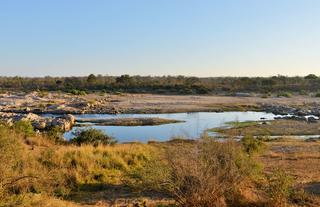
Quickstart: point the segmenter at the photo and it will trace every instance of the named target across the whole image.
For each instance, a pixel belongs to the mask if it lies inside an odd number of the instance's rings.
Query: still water
[[[102,130],[103,131],[110,136],[114,137],[119,142],[131,142],[133,141],[146,142],[150,140],[163,141],[172,139],[173,137],[196,138],[200,137],[203,132],[208,129],[218,127],[225,126],[226,122],[237,121],[257,121],[263,118],[267,120],[274,120],[275,115],[271,113],[259,112],[222,112],[218,113],[214,112],[197,112],[193,113],[181,113],[159,114],[121,114],[117,115],[103,114],[90,114],[76,115],[77,118],[94,118],[99,119],[106,118],[104,119],[113,118],[126,118],[149,117],[156,117],[160,118],[181,120],[186,122],[152,126],[100,126],[96,125],[91,127]],[[68,140],[74,136],[73,132],[82,128],[75,127],[70,131],[65,133],[64,137]]]

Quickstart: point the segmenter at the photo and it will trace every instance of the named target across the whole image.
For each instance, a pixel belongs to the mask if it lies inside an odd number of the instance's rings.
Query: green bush
[[[320,92],[317,92],[315,95],[315,97],[320,97]]]
[[[86,91],[74,89],[72,89],[68,91],[70,93],[74,95],[86,95],[87,94]]]
[[[265,148],[265,146],[261,140],[257,139],[250,135],[246,135],[241,139],[241,143],[245,152],[250,156],[261,151],[261,150]]]
[[[105,134],[100,130],[95,129],[93,128],[89,128],[89,129],[78,131],[74,133],[77,136],[71,140],[72,142],[78,144],[76,145],[87,144],[92,144],[95,146],[99,145],[100,144],[106,145],[115,144],[116,142],[117,141],[113,138]]]
[[[50,139],[55,141],[56,142],[63,142],[65,141],[63,137],[63,131],[60,127],[54,126],[56,127],[52,127],[46,132],[48,136]]]
[[[16,122],[13,126],[14,130],[25,135],[26,136],[31,136],[35,134],[34,129],[30,121],[20,121]]]
[[[281,92],[277,94],[277,97],[284,97],[288,98],[292,97],[292,94],[288,92]]]

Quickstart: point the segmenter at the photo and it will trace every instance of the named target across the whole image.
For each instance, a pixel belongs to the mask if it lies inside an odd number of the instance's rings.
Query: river
[[[248,111],[250,112],[205,112],[183,113],[155,114],[120,114],[116,115],[104,114],[90,114],[76,115],[76,118],[94,118],[92,119],[125,118],[150,117],[154,117],[168,119],[173,119],[185,121],[186,122],[168,124],[153,126],[98,126],[100,125],[89,126],[103,131],[110,136],[114,137],[119,143],[128,142],[135,142],[133,141],[146,142],[151,140],[158,141],[166,141],[171,139],[174,137],[180,137],[192,139],[199,138],[205,130],[212,128],[225,126],[227,122],[238,121],[258,121],[262,119],[269,120],[274,120],[275,115],[271,113]],[[76,130],[80,130],[85,127],[75,127],[70,131],[65,133],[64,136],[68,141],[74,136],[73,134]]]

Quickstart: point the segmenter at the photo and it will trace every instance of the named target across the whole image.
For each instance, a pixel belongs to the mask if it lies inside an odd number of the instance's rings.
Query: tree
[[[97,78],[96,77],[94,74],[90,74],[87,79],[87,82],[90,83],[95,83]]]
[[[310,79],[308,80],[313,79],[318,79],[318,77],[314,74],[310,74],[306,76],[305,75],[305,79]]]

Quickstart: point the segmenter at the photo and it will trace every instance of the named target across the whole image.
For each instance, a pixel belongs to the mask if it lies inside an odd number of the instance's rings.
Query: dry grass
[[[320,185],[316,185],[320,182],[320,142],[305,142],[303,141],[286,139],[285,141],[268,142],[269,150],[260,156],[259,160],[263,163],[266,173],[271,173],[275,169],[279,168],[283,169],[286,173],[294,178],[294,186],[297,188],[305,188],[307,192],[309,187],[313,191],[309,193],[319,192]],[[320,198],[316,196],[312,200],[310,206],[315,206],[320,205]]]
[[[318,193],[320,189],[320,142],[307,142],[289,139],[282,139],[266,142],[267,150],[261,154],[255,154],[248,158],[238,142],[227,143],[205,142],[176,140],[166,143],[138,144],[117,144],[113,146],[107,146],[99,145],[95,147],[91,145],[74,146],[69,144],[63,145],[58,145],[49,139],[40,135],[26,136],[22,133],[2,127],[0,135],[1,160],[0,171],[0,206],[54,206],[68,206],[72,207],[85,206],[156,206],[160,204],[169,204],[173,202],[172,196],[185,206],[220,206],[224,205],[235,206],[268,206],[268,194],[258,185],[266,185],[265,180],[247,179],[247,175],[253,173],[251,159],[255,159],[264,164],[264,170],[267,175],[272,175],[274,169],[281,168],[285,173],[294,178],[294,189],[304,189],[308,192]],[[280,199],[288,206],[320,206],[319,197],[307,195],[296,191],[291,193],[288,204],[286,199],[287,193]],[[287,192],[291,188],[281,186],[284,176],[280,176],[279,181],[280,185],[273,189],[273,192]],[[171,195],[154,189],[163,190],[164,183],[166,183],[165,191]],[[31,176],[25,179],[15,180],[22,176]],[[201,197],[201,202],[196,201]],[[8,187],[6,183],[11,183]]]

